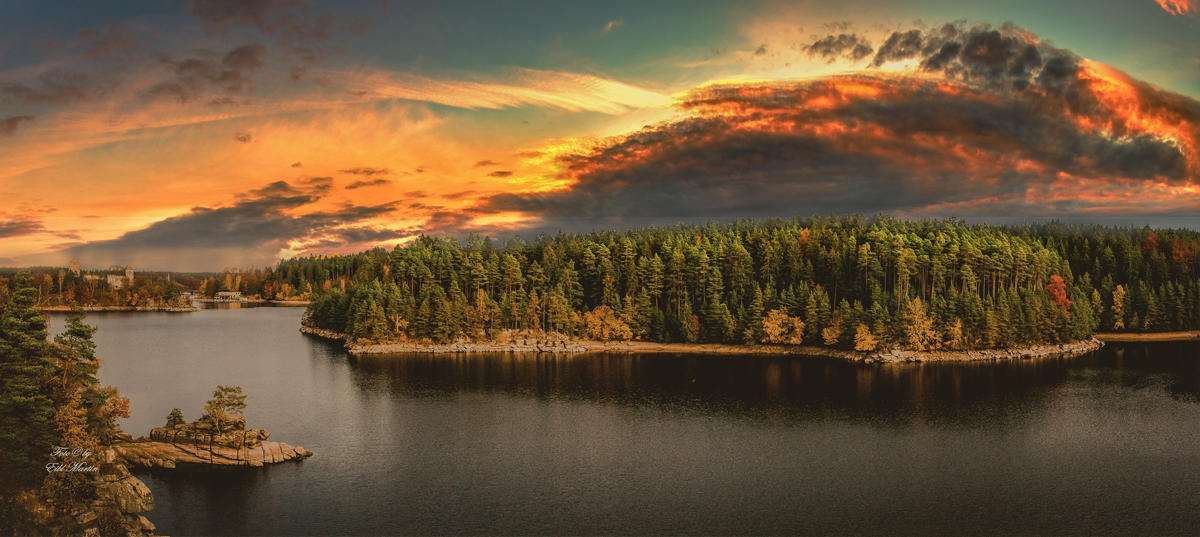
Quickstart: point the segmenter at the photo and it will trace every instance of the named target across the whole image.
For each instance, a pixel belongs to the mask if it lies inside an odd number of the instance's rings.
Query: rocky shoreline
[[[814,346],[657,343],[637,341],[608,342],[586,341],[570,341],[560,337],[518,335],[510,341],[473,343],[461,342],[450,344],[395,343],[364,345],[349,342],[349,335],[313,327],[301,327],[300,332],[343,342],[350,353],[355,355],[409,353],[542,353],[683,353],[801,355],[825,357],[871,363],[1002,360],[1009,359],[1028,359],[1044,357],[1069,357],[1090,353],[1102,347],[1105,343],[1095,338],[1057,345],[1044,345],[1005,349],[991,349],[960,351],[914,351],[895,349],[866,352],[851,351]]]
[[[150,467],[173,468],[182,463],[257,467],[265,465],[310,457],[314,454],[301,447],[294,447],[284,443],[267,441],[271,433],[265,430],[246,429],[244,416],[234,414],[230,416],[229,428],[218,432],[209,423],[200,421],[168,427],[153,428],[149,437],[113,445],[119,460],[133,467]]]
[[[1158,341],[1191,341],[1200,340],[1200,331],[1182,331],[1178,332],[1156,332],[1134,333],[1125,332],[1119,333],[1106,333],[1096,334],[1095,338],[1108,342],[1135,342]]]

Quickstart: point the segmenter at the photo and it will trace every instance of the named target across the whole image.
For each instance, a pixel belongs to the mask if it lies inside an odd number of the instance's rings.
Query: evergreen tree
[[[52,379],[56,371],[52,357],[54,352],[47,340],[48,333],[45,319],[36,307],[36,291],[33,287],[30,273],[18,272],[14,280],[16,290],[0,318],[0,491],[9,491],[34,484],[45,475],[44,464],[60,437],[55,418],[57,412],[52,395]]]

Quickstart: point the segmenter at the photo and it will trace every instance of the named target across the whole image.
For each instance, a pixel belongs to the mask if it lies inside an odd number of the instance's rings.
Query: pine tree
[[[176,407],[168,414],[165,427],[169,428],[186,423],[180,408]]]
[[[46,474],[42,467],[59,437],[55,420],[57,410],[51,397],[55,368],[51,358],[55,353],[47,341],[47,323],[35,305],[36,292],[31,283],[31,275],[23,270],[15,276],[16,291],[0,316],[0,491],[7,491],[33,484]]]

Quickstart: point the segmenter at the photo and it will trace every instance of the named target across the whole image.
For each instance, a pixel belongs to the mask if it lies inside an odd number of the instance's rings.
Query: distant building
[[[77,277],[80,275],[80,261],[77,259],[72,259],[70,262],[69,269],[72,274]]]
[[[130,265],[126,265],[124,268],[124,275],[114,274],[107,275],[107,283],[115,289],[120,289],[127,285],[132,286],[134,276],[134,272]],[[122,270],[120,266],[115,265],[109,269],[111,270],[115,269],[118,271]]]
[[[216,300],[227,301],[239,301],[243,298],[239,291],[219,291],[216,296]]]

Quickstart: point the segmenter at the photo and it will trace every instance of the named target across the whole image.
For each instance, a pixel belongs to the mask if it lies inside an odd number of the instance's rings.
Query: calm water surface
[[[349,357],[339,346],[298,333],[301,308],[240,308],[181,313],[99,313],[90,315],[102,359],[101,380],[131,398],[133,417],[122,422],[125,430],[137,437],[160,425],[174,406],[194,420],[218,383],[243,387],[250,426],[270,430],[273,439],[315,451],[312,459],[260,468],[154,470],[138,474],[154,492],[157,509],[145,514],[165,535],[635,534],[1194,535],[1200,521],[1200,343],[1114,344],[1081,358],[989,363],[862,365],[820,359],[695,355],[552,357],[509,355]]]

